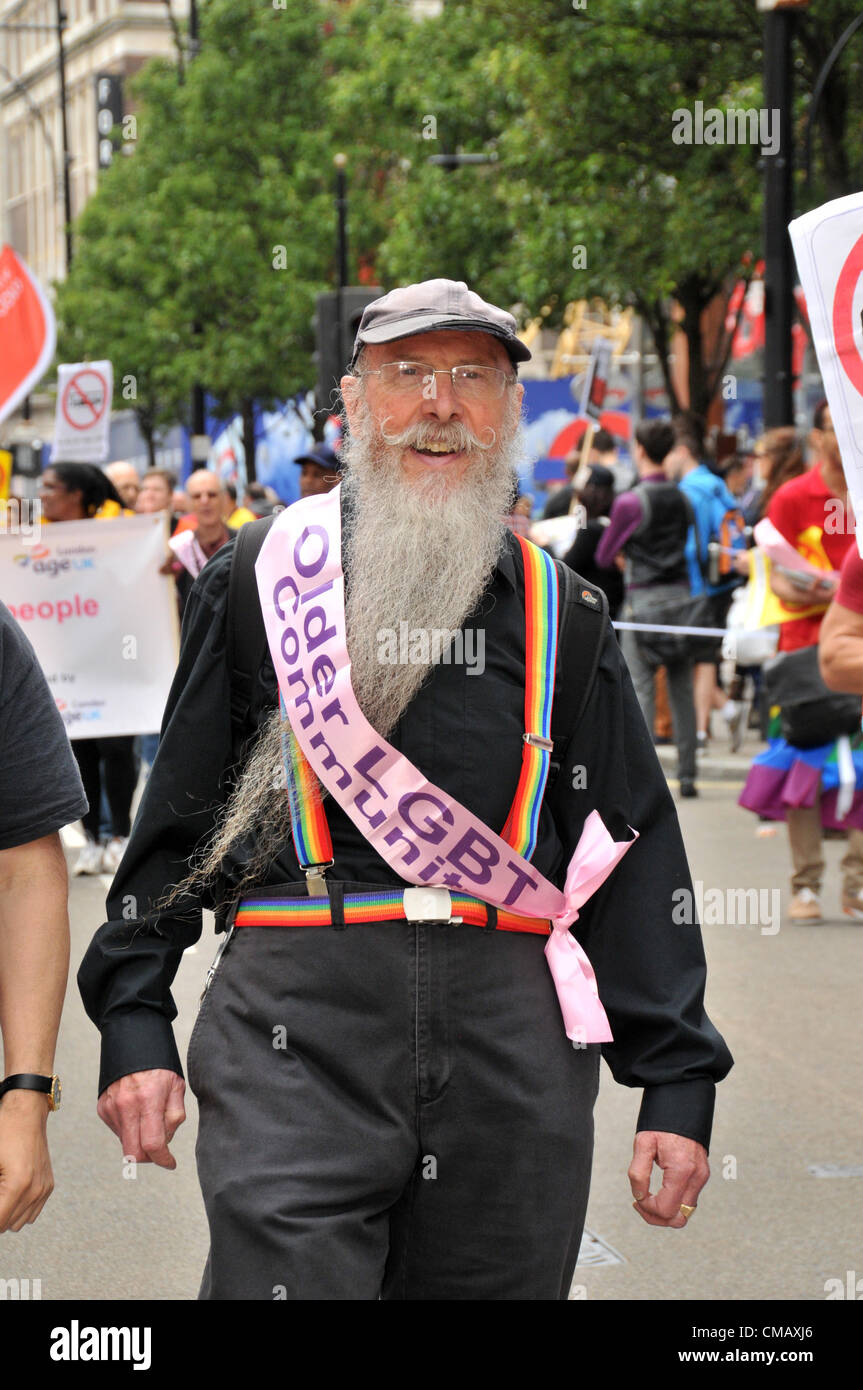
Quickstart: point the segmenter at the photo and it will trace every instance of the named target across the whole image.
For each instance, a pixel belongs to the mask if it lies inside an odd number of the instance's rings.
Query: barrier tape
[[[746,632],[757,632],[761,629],[749,630],[724,628],[720,629],[703,627],[697,627],[615,621],[612,625],[616,630],[645,631],[659,632],[682,635],[725,637],[730,631],[742,636]]]

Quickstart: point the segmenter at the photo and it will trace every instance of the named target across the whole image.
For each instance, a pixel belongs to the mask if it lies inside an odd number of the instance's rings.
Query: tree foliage
[[[536,312],[548,304],[553,326],[569,300],[593,296],[636,305],[651,328],[666,374],[675,303],[690,344],[690,399],[705,410],[719,380],[723,361],[704,362],[699,328],[703,309],[761,252],[761,155],[757,144],[675,143],[675,112],[705,108],[760,108],[763,22],[751,0],[669,0],[660,8],[646,0],[592,0],[582,9],[558,0],[447,0],[439,17],[420,19],[400,0],[280,0],[279,7],[250,0],[211,0],[201,7],[201,52],[184,70],[154,63],[137,82],[139,144],[133,158],[117,160],[79,221],[77,260],[59,298],[65,352],[112,357],[118,382],[127,370],[137,376],[141,420],[160,424],[177,415],[197,379],[231,412],[254,398],[265,404],[310,384],[314,295],[334,281],[335,251],[332,157],[339,148],[347,152],[352,263],[368,265],[383,286],[440,275],[463,279],[494,301]],[[831,76],[819,113],[814,186],[799,184],[800,210],[859,183],[863,145],[863,34]],[[822,0],[797,20],[795,125],[799,154],[812,86],[832,44],[858,11],[857,0]],[[449,170],[429,163],[429,154],[484,154],[490,162]]]

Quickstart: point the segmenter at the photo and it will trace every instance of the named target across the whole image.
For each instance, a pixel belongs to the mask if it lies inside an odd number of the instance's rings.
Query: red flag
[[[40,284],[10,246],[4,245],[0,251],[0,422],[9,415],[41,379],[53,359],[56,339],[56,327],[52,308]]]

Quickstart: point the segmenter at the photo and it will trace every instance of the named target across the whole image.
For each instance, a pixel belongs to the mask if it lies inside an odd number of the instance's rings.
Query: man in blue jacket
[[[699,625],[724,629],[734,589],[741,581],[735,568],[721,575],[717,583],[710,583],[708,547],[711,541],[721,541],[742,552],[746,549],[743,518],[737,501],[722,478],[701,461],[703,442],[696,420],[689,414],[674,419],[675,443],[667,461],[668,476],[674,477],[692,505],[695,519],[687,539],[686,552],[692,596],[706,599]],[[726,701],[718,685],[717,671],[721,638],[693,639],[694,687],[698,745],[703,748],[708,738],[711,711],[725,708]]]

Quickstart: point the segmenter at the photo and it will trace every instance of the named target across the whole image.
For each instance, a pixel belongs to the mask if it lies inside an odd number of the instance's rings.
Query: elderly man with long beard
[[[103,1034],[99,1113],[136,1160],[174,1168],[169,1145],[185,1111],[170,986],[182,952],[200,937],[202,903],[228,930],[189,1045],[189,1080],[199,1102],[198,1168],[212,1239],[200,1297],[216,1299],[566,1299],[576,1263],[588,1197],[600,1052],[620,1083],[645,1088],[628,1179],[637,1212],[648,1224],[684,1228],[705,1182],[714,1093],[732,1058],[703,1010],[704,958],[677,816],[597,590],[575,584],[582,620],[557,630],[569,590],[556,563],[503,526],[523,445],[517,363],[529,357],[510,316],[456,282],[435,280],[391,291],[366,309],[342,390],[348,426],[341,488],[291,506],[272,522],[255,569],[269,656],[258,673],[265,717],[232,776],[231,692],[225,639],[231,545],[218,552],[195,583],[158,752],[127,853],[79,976],[86,1007]],[[552,709],[566,713],[585,634],[593,623],[595,663],[552,785]],[[414,636],[443,630],[454,640],[436,654]],[[661,1187],[650,1192],[654,1162],[664,1171]],[[190,873],[163,895],[191,858]],[[689,893],[689,915],[674,911]]]

